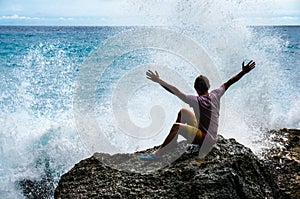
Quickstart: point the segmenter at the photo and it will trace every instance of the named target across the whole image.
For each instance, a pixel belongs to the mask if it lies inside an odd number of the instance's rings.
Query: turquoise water
[[[90,53],[98,49],[101,42],[123,31],[133,29],[129,27],[56,27],[0,26],[0,33],[0,132],[0,198],[22,198],[22,192],[16,188],[16,182],[23,179],[41,179],[47,170],[51,172],[54,186],[58,183],[59,177],[81,159],[93,153],[85,147],[74,123],[73,110],[73,99],[77,76],[83,63]],[[256,69],[239,83],[226,93],[224,105],[223,123],[220,127],[220,133],[227,137],[232,137],[255,150],[263,146],[257,147],[257,141],[261,138],[255,134],[269,128],[300,128],[300,102],[299,97],[300,77],[300,26],[283,26],[279,27],[243,27],[242,31],[248,31],[242,43],[227,42],[226,47],[212,34],[214,41],[198,39],[206,32],[201,32],[194,39],[206,49],[208,53],[215,62],[223,82],[239,71],[242,60],[254,59],[257,63]],[[137,66],[154,62],[169,65],[179,65],[175,69],[180,75],[193,82],[195,71],[190,74],[186,73],[188,65],[172,55],[170,59],[165,59],[167,52],[160,52],[154,55],[150,52],[138,50],[115,58],[114,64],[110,64],[99,81],[96,92],[96,113],[99,123],[105,123],[104,127],[113,132],[109,134],[113,143],[121,146],[122,150],[130,152],[160,143],[165,134],[160,135],[152,140],[143,139],[139,145],[132,146],[129,141],[123,142],[124,135],[119,137],[114,134],[116,128],[110,118],[104,118],[105,113],[110,112],[109,103],[113,91],[122,77]],[[171,98],[156,87],[151,84],[147,88],[149,92],[134,93],[134,105],[128,106],[132,119],[142,126],[147,124],[148,119],[138,110],[151,106],[157,95],[162,102],[176,103],[176,99]],[[167,116],[166,129],[168,129],[180,105],[176,104],[173,109],[169,108],[166,112]]]

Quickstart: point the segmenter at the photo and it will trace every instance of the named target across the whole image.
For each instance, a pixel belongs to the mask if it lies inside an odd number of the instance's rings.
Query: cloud
[[[234,19],[237,21],[252,25],[296,25],[300,24],[300,17],[296,16],[275,16],[271,17],[250,17],[252,18],[246,17],[241,17]]]
[[[71,21],[75,19],[71,17],[70,17],[59,17],[58,20],[65,21]]]
[[[36,17],[20,16],[16,14],[12,15],[10,15],[0,16],[0,20],[45,20],[46,18]],[[71,17],[50,17],[52,18],[47,18],[49,19],[55,20],[66,21],[70,21],[75,19]]]
[[[34,24],[39,23],[44,23],[48,22],[52,24],[56,21],[67,24],[69,21],[72,25],[76,23],[84,24],[85,19],[88,24],[92,20],[96,23],[105,21],[108,24],[123,23],[130,24],[140,22],[143,24],[159,21],[160,22],[167,19],[169,11],[178,1],[172,0],[59,0],[28,0],[26,1],[20,0],[0,1],[0,19],[3,23],[7,24],[15,22],[19,24],[33,22]],[[234,17],[238,20],[243,20],[249,24],[264,23],[280,24],[284,23],[291,24],[300,24],[300,7],[299,0],[265,0],[257,1],[247,0],[240,4],[244,9],[240,9],[240,12],[235,13]],[[232,2],[237,1],[241,1],[239,0],[232,0]],[[198,0],[201,1],[205,2],[205,0]],[[143,12],[144,9],[148,12]]]
[[[42,18],[34,17],[20,16],[16,14],[12,15],[10,15],[2,16],[0,18],[0,20],[38,20]]]

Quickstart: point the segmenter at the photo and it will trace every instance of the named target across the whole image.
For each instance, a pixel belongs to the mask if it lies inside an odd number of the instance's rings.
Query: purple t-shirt
[[[210,95],[203,95],[199,96],[187,95],[187,100],[186,102],[193,108],[198,124],[198,128],[202,131],[209,134],[214,138],[216,138],[217,134],[219,118],[220,104],[220,99],[223,94],[224,94],[225,90],[224,86],[222,86],[218,88],[213,90],[208,94]]]

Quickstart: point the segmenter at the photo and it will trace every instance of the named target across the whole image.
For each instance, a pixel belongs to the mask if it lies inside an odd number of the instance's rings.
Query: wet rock
[[[270,140],[270,145],[267,150],[263,152],[264,161],[271,169],[271,171],[275,177],[274,179],[278,186],[283,197],[283,198],[300,199],[300,130],[292,129],[282,129],[277,131],[273,130],[267,133]]]
[[[62,176],[55,191],[55,198],[59,199],[62,198],[209,198],[277,198],[281,197],[278,188],[268,167],[247,148],[237,142],[233,139],[225,139],[219,135],[217,144],[213,148],[208,155],[201,159],[198,155],[184,153],[186,146],[186,142],[181,142],[177,148],[171,153],[165,156],[162,160],[146,162],[139,159],[138,156],[154,150],[152,149],[131,154],[121,154],[111,155],[100,153],[96,153],[91,157],[81,161],[77,164],[68,172]]]
[[[23,194],[26,198],[31,199],[46,199],[53,198],[55,187],[55,179],[54,181],[55,176],[52,176],[56,173],[49,167],[51,160],[47,156],[45,157],[41,157],[37,158],[36,165],[36,167],[43,168],[44,172],[41,178],[42,179],[29,179],[31,178],[26,179],[22,179],[16,182],[15,185]]]
[[[53,180],[46,177],[45,177],[41,180],[35,180],[25,179],[18,181],[17,185],[15,186],[20,187],[18,188],[22,190],[24,196],[29,199],[47,199],[53,197],[54,193],[55,186],[54,185]]]

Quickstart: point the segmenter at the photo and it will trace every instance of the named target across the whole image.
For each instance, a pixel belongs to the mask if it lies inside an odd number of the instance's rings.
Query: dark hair
[[[210,88],[210,84],[208,78],[205,76],[202,75],[198,76],[195,80],[194,84],[194,88],[197,90],[204,91],[208,90]]]

